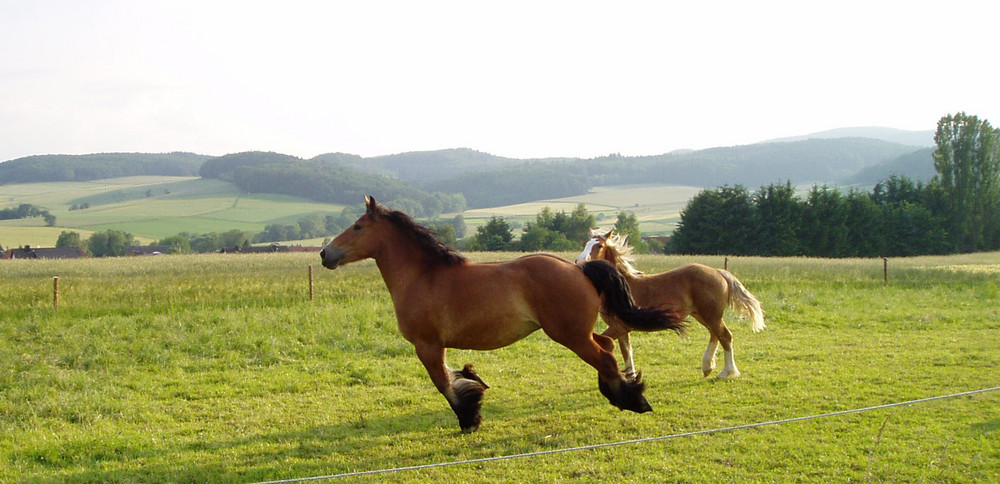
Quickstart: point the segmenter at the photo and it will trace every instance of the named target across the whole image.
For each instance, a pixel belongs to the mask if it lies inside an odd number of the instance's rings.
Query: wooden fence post
[[[309,264],[308,268],[309,290],[309,298],[311,302],[314,298],[314,293],[313,270],[313,266]]]
[[[54,275],[53,282],[53,308],[58,310],[59,302],[59,277]]]
[[[888,268],[887,270],[888,263],[888,259],[885,257],[883,257],[883,269],[884,283],[887,283],[888,279]]]

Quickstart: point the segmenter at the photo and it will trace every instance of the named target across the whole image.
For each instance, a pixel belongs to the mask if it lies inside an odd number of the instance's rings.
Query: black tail
[[[627,281],[610,262],[603,260],[592,260],[581,265],[582,270],[603,298],[603,312],[618,318],[632,329],[643,331],[673,330],[681,334],[686,332],[686,322],[675,311],[666,309],[637,307],[634,302]]]

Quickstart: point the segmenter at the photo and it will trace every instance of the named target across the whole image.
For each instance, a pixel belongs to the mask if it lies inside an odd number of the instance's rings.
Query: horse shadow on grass
[[[69,472],[63,466],[51,466],[51,472],[41,471],[25,477],[20,482],[50,482],[55,479],[69,483],[100,482],[250,482],[320,476],[394,468],[402,465],[433,464],[501,455],[507,448],[521,453],[526,445],[544,449],[545,431],[536,427],[513,435],[508,430],[491,434],[491,425],[503,426],[514,420],[528,424],[553,418],[551,406],[539,401],[512,404],[510,399],[483,402],[484,425],[477,433],[462,434],[456,418],[444,400],[438,409],[408,411],[404,406],[397,415],[373,416],[360,414],[343,417],[338,421],[213,441],[177,442],[162,441],[153,447],[147,444],[119,447],[113,455],[92,458],[94,465]],[[581,390],[552,396],[579,400],[582,406],[588,406],[586,393],[594,393],[594,403],[607,405],[595,388]],[[145,462],[136,470],[107,470],[117,468],[133,468],[128,462]],[[422,440],[433,442],[426,450],[421,450]],[[203,463],[198,463],[198,454],[206,456]],[[619,411],[608,405],[607,412]],[[383,449],[374,455],[371,449]]]

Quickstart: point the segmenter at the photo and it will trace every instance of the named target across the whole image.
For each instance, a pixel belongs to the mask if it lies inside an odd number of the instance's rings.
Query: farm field
[[[653,273],[691,261],[727,267],[762,301],[768,328],[757,335],[729,316],[742,378],[730,382],[701,378],[700,363],[708,332],[695,323],[686,339],[670,333],[633,334],[632,341],[654,413],[618,412],[598,391],[595,371],[539,331],[511,347],[485,352],[449,350],[452,367],[470,362],[491,386],[485,397],[481,430],[461,435],[456,419],[397,330],[392,305],[375,265],[368,260],[332,271],[321,268],[317,254],[200,255],[113,259],[0,261],[0,482],[253,482],[323,476],[541,452],[669,436],[837,412],[1000,386],[998,336],[1000,328],[1000,253],[890,259],[886,283],[881,259],[808,259],[639,256],[636,267]],[[710,481],[763,482],[997,482],[1000,478],[1000,392],[990,392],[814,419],[591,449],[352,477],[349,482],[703,482]],[[473,253],[475,260],[506,260],[518,254]],[[308,268],[314,266],[315,298],[309,300]],[[53,276],[59,276],[59,308],[53,308]]]
[[[186,177],[152,177],[148,176],[77,182],[0,185],[0,208],[15,207],[22,203],[28,203],[48,209],[57,219],[57,227],[45,227],[42,219],[12,220],[0,221],[0,245],[13,247],[27,245],[46,247],[54,246],[59,234],[66,230],[77,231],[84,239],[95,231],[114,229],[132,233],[140,243],[147,243],[183,232],[195,233],[222,232],[235,229],[253,232],[262,231],[266,225],[274,223],[291,224],[311,213],[339,214],[345,206],[315,202],[293,197],[261,194],[241,194],[232,184],[220,181]],[[76,210],[70,208],[88,203],[89,208]]]
[[[618,213],[624,210],[635,213],[644,235],[669,235],[675,228],[680,219],[680,213],[689,200],[703,189],[697,187],[666,185],[623,185],[610,187],[594,187],[589,194],[577,196],[490,208],[467,210],[464,215],[467,224],[472,227],[484,224],[493,216],[505,217],[522,223],[535,220],[535,216],[546,206],[556,212],[561,211],[571,212],[578,204],[583,203],[601,226],[614,226]]]
[[[146,244],[183,232],[195,233],[222,232],[235,229],[259,233],[268,223],[292,224],[311,213],[340,214],[344,205],[320,203],[288,196],[240,193],[233,185],[222,181],[187,177],[157,177],[145,176],[83,182],[43,183],[0,185],[0,208],[15,207],[25,202],[48,209],[57,218],[56,227],[45,227],[42,218],[0,221],[0,245],[7,247],[25,246],[52,247],[63,230],[77,231],[84,239],[96,231],[115,229],[132,233],[140,243]],[[701,189],[692,187],[653,185],[635,186],[596,187],[586,195],[485,209],[469,210],[463,214],[468,227],[466,232],[473,235],[477,226],[484,224],[494,215],[508,218],[521,224],[535,220],[536,214],[548,205],[554,211],[564,210],[570,212],[580,203],[584,203],[602,227],[613,225],[620,210],[635,212],[644,235],[667,235],[675,228],[681,208]],[[72,206],[89,205],[87,209],[71,211]],[[317,245],[315,240],[295,242],[307,245]],[[456,214],[446,214],[442,218],[451,218]]]

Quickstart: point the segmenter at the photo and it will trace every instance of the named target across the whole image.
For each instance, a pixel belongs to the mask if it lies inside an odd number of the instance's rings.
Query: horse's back
[[[599,305],[599,296],[594,287],[579,266],[568,260],[552,254],[544,253],[526,255],[499,265],[498,269],[507,271],[512,277],[512,282],[527,289],[532,299],[537,301],[541,304],[550,299],[590,299],[590,302]],[[583,303],[583,301],[578,301],[574,303]]]
[[[637,305],[656,305],[666,303],[678,308],[689,308],[696,311],[695,306],[709,302],[714,306],[720,304],[725,305],[728,299],[728,283],[717,269],[698,263],[687,263],[677,268],[661,273],[644,275],[629,281]]]

